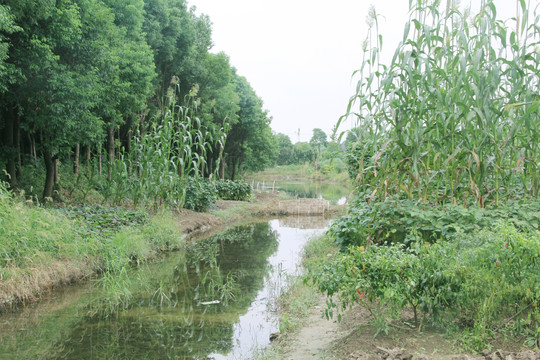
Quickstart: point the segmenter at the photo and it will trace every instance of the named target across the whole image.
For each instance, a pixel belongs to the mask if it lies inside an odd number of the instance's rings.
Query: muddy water
[[[297,271],[303,247],[310,237],[322,233],[329,224],[328,220],[306,217],[249,224],[189,245],[185,252],[171,254],[157,263],[134,270],[129,275],[131,280],[117,285],[123,293],[130,293],[129,301],[121,310],[105,315],[100,307],[106,308],[106,298],[95,284],[74,288],[68,288],[33,307],[0,317],[0,359],[249,359],[253,352],[268,345],[271,333],[278,331],[278,317],[275,311],[275,300],[286,287],[288,276]]]

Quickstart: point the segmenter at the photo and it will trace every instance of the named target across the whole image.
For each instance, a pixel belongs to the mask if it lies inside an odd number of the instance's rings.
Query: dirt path
[[[339,326],[336,320],[329,321],[321,316],[322,310],[325,306],[324,298],[321,298],[319,305],[313,307],[311,310],[305,325],[295,337],[288,351],[285,355],[286,359],[302,360],[307,359],[330,359],[329,351],[333,342],[338,340],[342,335],[340,331]]]
[[[350,311],[344,312],[342,320],[339,324],[335,319],[330,321],[321,316],[323,310],[326,306],[325,299],[322,295],[317,306],[312,307],[302,328],[291,338],[286,340],[281,359],[292,360],[322,359],[329,360],[540,360],[540,350],[512,351],[486,351],[480,354],[463,353],[442,333],[433,329],[427,328],[419,334],[416,329],[407,329],[403,327],[390,329],[389,334],[381,333],[374,338],[375,328],[370,322],[371,316],[366,309],[356,306]]]
[[[465,353],[458,348],[442,332],[427,327],[420,333],[415,329],[407,329],[403,327],[391,328],[387,335],[383,332],[374,338],[375,328],[371,323],[371,317],[368,311],[359,306],[355,306],[351,311],[345,312],[340,323],[335,320],[329,321],[321,317],[322,310],[326,307],[325,298],[321,297],[318,305],[312,308],[305,324],[295,337],[288,340],[282,359],[293,360],[318,359],[333,360],[442,360],[540,360],[540,350],[523,350],[519,345],[501,344],[506,350],[498,350],[484,351],[480,354]]]

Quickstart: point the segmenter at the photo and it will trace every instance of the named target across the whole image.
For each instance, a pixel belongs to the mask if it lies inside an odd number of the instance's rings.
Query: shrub
[[[215,186],[217,191],[218,198],[225,200],[232,200],[245,201],[251,196],[252,192],[251,186],[247,183],[243,181],[220,180],[215,182]]]
[[[184,208],[200,212],[206,210],[210,205],[216,201],[216,196],[217,194],[215,185],[207,179],[199,177],[191,177],[183,182],[183,184],[185,191],[185,199]]]
[[[504,205],[481,208],[475,206],[467,207],[456,205],[434,205],[393,198],[388,198],[384,201],[370,204],[362,202],[351,207],[348,215],[337,220],[332,226],[330,231],[334,235],[337,245],[344,249],[351,245],[359,246],[374,243],[403,243],[408,244],[411,240],[409,236],[413,228],[421,236],[423,241],[434,242],[440,239],[454,240],[460,233],[467,233],[490,227],[496,222],[504,220],[523,230],[536,230],[540,228],[540,200],[523,204],[516,202],[510,202]]]
[[[507,319],[514,319],[521,324],[519,335],[534,333],[538,336],[540,293],[540,234],[520,232],[513,225],[505,223],[492,230],[485,230],[465,235],[461,233],[452,241],[440,241],[435,244],[425,243],[419,234],[413,231],[409,236],[412,240],[407,248],[402,243],[385,246],[351,247],[347,253],[337,253],[330,263],[311,269],[310,278],[328,297],[326,316],[332,317],[334,311],[340,311],[357,302],[366,307],[378,318],[390,319],[398,316],[404,307],[411,307],[417,321],[421,315],[435,323],[462,327],[469,336],[472,332],[481,339],[487,339],[491,333],[503,327],[508,323]],[[472,346],[480,351],[484,345],[481,341]],[[335,294],[339,299],[339,304],[335,304],[332,299]]]

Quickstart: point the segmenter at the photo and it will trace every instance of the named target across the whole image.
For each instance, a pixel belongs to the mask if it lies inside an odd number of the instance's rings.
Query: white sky
[[[207,14],[213,23],[213,53],[222,51],[230,56],[231,65],[235,67],[239,75],[245,76],[264,103],[264,108],[268,110],[273,119],[271,124],[272,130],[288,135],[293,142],[310,140],[313,128],[321,128],[328,136],[340,116],[345,113],[348,100],[354,93],[356,82],[351,80],[352,72],[360,67],[362,56],[361,45],[367,34],[366,18],[370,5],[374,5],[379,16],[379,33],[383,35],[383,60],[392,56],[398,43],[402,38],[404,26],[408,18],[408,0],[246,0],[188,0],[188,6],[196,6],[197,12]],[[505,19],[516,15],[516,0],[495,0],[499,17]],[[462,0],[462,5],[471,3],[476,9],[482,0]],[[530,12],[539,4],[540,0],[531,0]]]

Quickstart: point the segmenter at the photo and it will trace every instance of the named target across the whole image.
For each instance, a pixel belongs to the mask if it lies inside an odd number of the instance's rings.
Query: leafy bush
[[[252,192],[251,186],[247,183],[242,181],[220,180],[215,182],[216,189],[218,198],[225,200],[232,200],[245,201],[251,196]]]
[[[467,233],[490,227],[496,222],[504,220],[523,230],[540,230],[540,200],[523,204],[512,202],[497,207],[481,208],[474,206],[468,208],[456,205],[438,205],[424,204],[411,201],[388,198],[384,201],[375,203],[358,203],[351,207],[348,215],[335,221],[330,230],[335,237],[337,245],[344,249],[351,245],[359,246],[374,243],[403,243],[408,244],[411,240],[409,236],[413,228],[422,237],[423,241],[434,242],[438,239],[454,240],[460,233]]]
[[[467,334],[473,333],[484,340],[494,331],[506,325],[508,318],[517,317],[523,326],[521,336],[532,332],[538,336],[540,291],[540,234],[519,232],[513,225],[503,224],[491,231],[486,230],[457,236],[453,241],[440,241],[435,244],[425,243],[417,233],[411,232],[411,246],[405,247],[402,243],[387,246],[351,247],[347,253],[337,253],[330,263],[311,269],[310,278],[328,297],[326,316],[332,317],[334,311],[340,311],[358,302],[369,309],[377,317],[389,320],[398,316],[405,306],[412,308],[417,324],[420,316],[439,324],[457,326],[468,329]],[[480,340],[475,346],[478,351],[485,345]],[[339,297],[339,304],[335,304],[332,299],[335,294]]]
[[[191,177],[186,180],[183,183],[185,194],[185,199],[184,208],[200,212],[203,211],[216,201],[217,192],[214,184],[207,179],[199,177]]]

